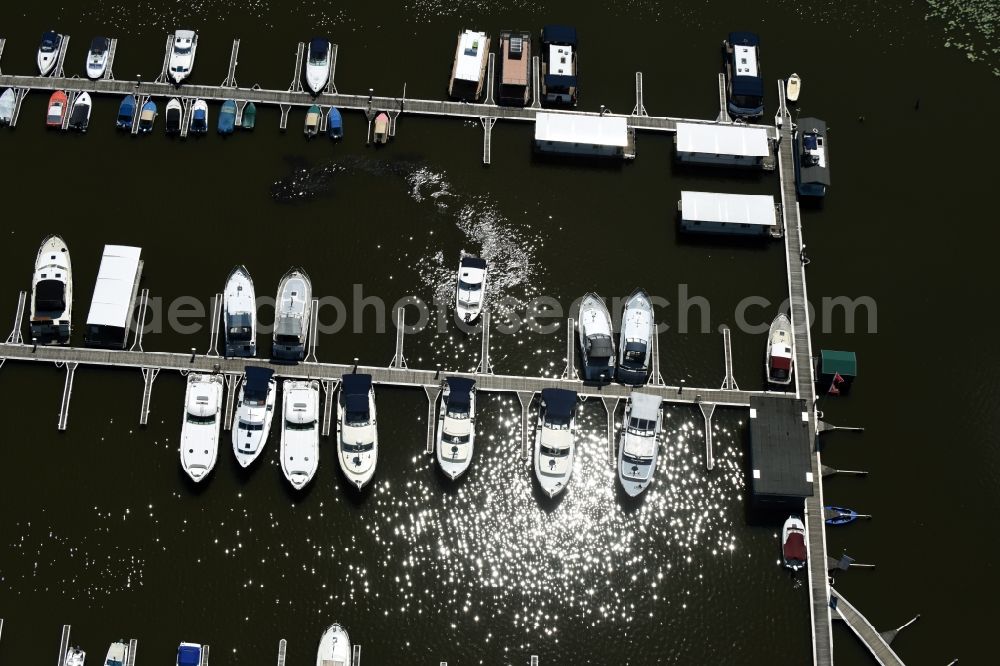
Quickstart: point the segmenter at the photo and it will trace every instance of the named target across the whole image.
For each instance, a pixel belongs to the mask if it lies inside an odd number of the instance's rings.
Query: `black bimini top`
[[[267,368],[255,367],[252,366],[245,369],[245,375],[246,379],[244,387],[244,396],[245,400],[262,401],[266,399],[270,381],[273,375],[273,371]]]
[[[468,412],[471,404],[471,394],[475,385],[475,381],[467,378],[450,377],[446,379],[450,391],[448,401],[448,405],[449,411],[460,412]]]
[[[368,374],[352,374],[343,375],[341,389],[348,422],[352,423],[365,422],[369,420],[369,395],[372,385],[372,377]]]
[[[90,52],[94,54],[103,54],[109,49],[109,40],[104,37],[95,37],[92,41],[90,48]]]
[[[41,280],[36,284],[35,301],[36,310],[48,312],[64,311],[65,307],[65,302],[64,298],[65,290],[65,286],[63,282],[52,279]]]
[[[315,60],[321,60],[325,58],[329,47],[329,40],[324,37],[314,37],[310,43],[310,57]]]
[[[464,268],[476,268],[485,270],[487,267],[487,262],[483,259],[473,256],[464,256],[460,262],[460,266]]]
[[[567,422],[571,419],[575,409],[577,398],[577,392],[568,390],[562,389],[547,388],[542,390],[541,397],[545,405],[545,417],[547,421]]]
[[[577,42],[577,33],[574,27],[563,25],[545,25],[542,30],[542,41],[546,43],[555,44],[561,44],[575,46]]]
[[[604,335],[596,336],[596,335],[587,339],[588,353],[588,357],[595,358],[610,358],[613,352],[612,347],[611,338]]]

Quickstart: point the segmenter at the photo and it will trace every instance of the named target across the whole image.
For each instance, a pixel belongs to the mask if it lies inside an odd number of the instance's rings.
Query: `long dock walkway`
[[[838,591],[832,589],[832,594],[836,601],[836,613],[868,648],[881,666],[904,666],[904,663],[892,649],[882,633],[876,630],[872,624]]]

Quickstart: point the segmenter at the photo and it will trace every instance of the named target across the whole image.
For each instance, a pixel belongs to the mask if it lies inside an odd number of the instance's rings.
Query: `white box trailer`
[[[86,325],[85,342],[87,346],[124,349],[130,332],[143,264],[140,258],[141,248],[115,245],[105,245]]]

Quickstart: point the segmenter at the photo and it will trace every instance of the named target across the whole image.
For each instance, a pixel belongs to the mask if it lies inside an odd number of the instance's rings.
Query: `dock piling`
[[[722,325],[721,330],[723,339],[725,375],[721,388],[724,390],[740,390],[736,382],[733,371],[733,358],[731,346],[731,335],[729,327]]]
[[[111,38],[110,41],[107,63],[103,77],[104,80],[114,80],[113,69],[113,65],[117,49],[118,39],[116,38]]]
[[[237,85],[235,77],[235,73],[238,62],[238,56],[240,44],[240,39],[236,37],[233,41],[227,76],[221,85],[223,87],[236,88]]]
[[[562,379],[577,379],[577,374],[575,364],[575,353],[576,349],[575,342],[575,319],[570,316],[567,321],[566,356],[566,365],[562,374]]]
[[[144,381],[144,389],[141,404],[139,425],[144,426],[148,424],[148,418],[151,407],[151,394],[154,380],[160,372],[160,368],[150,367],[141,368]]]
[[[489,353],[490,345],[490,313],[488,309],[481,314],[482,321],[481,324],[482,331],[480,363],[477,369],[477,374],[493,374],[493,367],[491,362]]]
[[[425,454],[431,454],[434,452],[436,440],[437,403],[441,391],[441,387],[437,387],[423,386],[428,400],[427,429],[427,434],[425,448]]]
[[[632,113],[633,116],[639,116],[646,117],[648,114],[644,106],[643,83],[643,73],[637,71],[635,74],[635,85],[636,103]]]
[[[278,646],[277,666],[285,666],[286,658],[287,647],[287,643],[286,639],[280,639]]]
[[[612,397],[602,396],[602,402],[605,408],[607,416],[607,439],[608,459],[610,464],[614,467],[616,460],[615,425],[615,416],[620,399],[617,397]]]
[[[57,662],[57,666],[64,666],[66,654],[69,648],[71,625],[66,624],[62,626],[62,631],[60,640],[59,653]]]
[[[58,431],[65,431],[67,427],[68,415],[75,372],[79,364],[76,362],[66,362],[67,373],[65,379],[58,422]]]
[[[22,324],[24,317],[26,305],[27,292],[22,290],[19,294],[15,318],[11,332],[7,339],[7,344],[23,344],[22,329]]]
[[[517,395],[521,408],[522,459],[526,459],[530,456],[529,447],[529,439],[528,435],[529,429],[529,424],[528,422],[530,405],[534,397],[534,391],[517,391]]]
[[[704,428],[705,440],[705,459],[706,469],[710,471],[714,469],[713,435],[712,424],[712,417],[715,411],[716,405],[712,403],[700,402],[699,400],[698,404],[704,418],[705,424]]]

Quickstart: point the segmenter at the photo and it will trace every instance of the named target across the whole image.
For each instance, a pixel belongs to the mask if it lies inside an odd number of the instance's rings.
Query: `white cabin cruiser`
[[[603,300],[595,293],[591,292],[586,295],[580,303],[577,320],[579,344],[581,349],[584,381],[611,382],[615,377],[615,354],[611,321],[611,317]]]
[[[460,261],[458,272],[458,280],[456,294],[456,316],[459,321],[470,323],[476,320],[480,315],[485,302],[487,271],[487,262],[479,257],[469,256],[463,256]]]
[[[30,330],[32,338],[39,343],[55,343],[66,344],[70,341],[73,286],[70,258],[67,246],[61,237],[52,235],[44,239],[37,254],[32,283],[30,319]]]
[[[655,334],[653,306],[647,293],[641,289],[637,289],[627,299],[623,313],[619,339],[619,354],[617,376],[619,381],[624,384],[637,386],[645,384],[648,380],[651,366],[652,339]]]
[[[321,638],[317,652],[316,666],[352,666],[352,648],[348,632],[340,625],[335,623],[326,629]]]
[[[347,479],[360,490],[373,478],[378,456],[378,434],[376,424],[376,414],[371,374],[345,374],[342,379],[338,408],[338,457],[340,468]]]
[[[245,266],[241,265],[235,267],[230,273],[226,283],[223,299],[223,311],[225,331],[225,352],[227,357],[254,357],[256,353],[256,302],[253,282]]]
[[[86,75],[91,79],[96,80],[100,79],[104,76],[106,71],[110,53],[110,41],[107,37],[97,36],[92,41],[88,53],[86,67]]]
[[[662,418],[660,409],[662,397],[633,391],[626,406],[618,456],[618,476],[623,489],[630,497],[635,497],[648,487],[655,472],[657,460],[659,436],[662,428]]]
[[[475,381],[468,378],[448,377],[443,391],[437,426],[437,459],[442,471],[451,479],[456,479],[467,470],[470,464],[474,448],[475,430]]]
[[[174,34],[174,40],[169,60],[169,77],[178,85],[189,76],[193,68],[197,44],[197,34],[190,30],[177,30]]]
[[[293,268],[286,273],[280,281],[277,295],[272,358],[286,361],[297,362],[305,359],[310,322],[312,302],[311,280],[303,269]]]
[[[16,106],[17,96],[12,88],[7,88],[0,96],[0,126],[9,125],[13,119],[15,104]]]
[[[783,312],[773,320],[769,330],[765,365],[768,381],[773,384],[786,386],[791,383],[793,366],[794,350],[791,322]]]
[[[37,64],[39,71],[42,76],[47,76],[52,72],[57,62],[58,57],[63,36],[53,31],[48,31],[43,33],[40,45],[37,54]]]
[[[803,569],[807,561],[807,550],[805,540],[805,528],[803,522],[796,516],[790,516],[784,523],[782,531],[782,556],[784,566],[794,571]]]
[[[108,651],[105,659],[104,666],[124,666],[128,656],[128,647],[124,641],[118,641],[111,644]]]
[[[317,380],[299,381],[285,380],[282,385],[282,424],[280,448],[281,467],[285,477],[296,490],[300,490],[311,481],[318,467],[319,451],[319,425],[320,387]]]
[[[63,666],[85,666],[86,652],[79,648],[75,647],[70,647],[67,651],[63,662]]]
[[[182,468],[194,482],[199,482],[209,475],[217,460],[222,411],[224,377],[220,374],[198,374],[192,373],[188,375],[185,399],[185,410],[181,433],[180,454]]]
[[[575,413],[577,393],[573,391],[546,388],[542,390],[540,407],[536,429],[534,452],[534,460],[535,474],[544,492],[550,497],[554,497],[565,489],[569,482],[573,469],[575,454]]]
[[[265,446],[270,430],[276,398],[276,383],[271,369],[248,366],[245,370],[245,379],[239,394],[235,420],[232,429],[232,437],[234,454],[241,467],[246,468],[256,460]]]
[[[305,70],[306,83],[314,96],[321,93],[328,83],[331,69],[331,44],[325,37],[316,37],[309,42]]]

